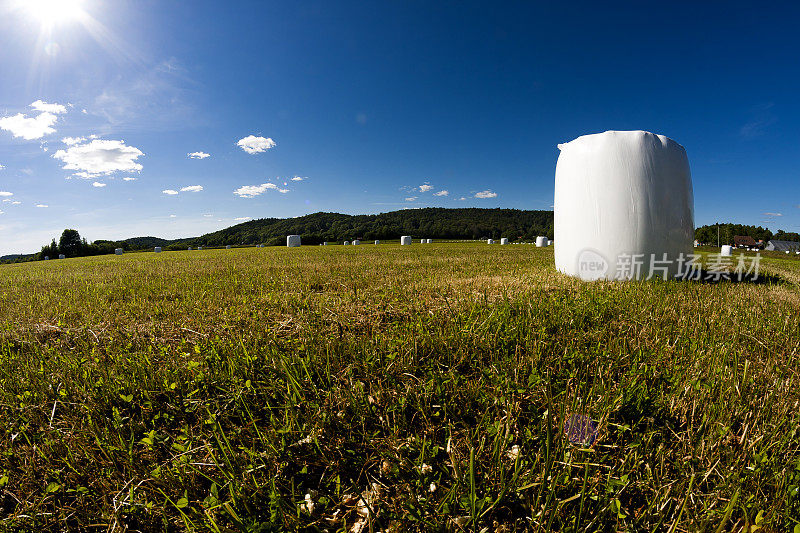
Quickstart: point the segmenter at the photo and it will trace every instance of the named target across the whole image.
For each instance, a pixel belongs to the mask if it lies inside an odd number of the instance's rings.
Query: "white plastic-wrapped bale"
[[[359,245],[361,244],[360,240],[357,239],[353,241],[353,245]]]
[[[537,247],[546,247],[547,245],[547,238],[542,236],[537,236],[535,243],[536,248]]]
[[[487,244],[493,244],[494,242],[494,240],[492,239],[487,239]]]
[[[45,260],[49,260],[49,256],[44,256],[43,260],[44,259]]]
[[[162,252],[162,248],[160,247],[154,247],[154,252],[156,253],[160,253]]]
[[[188,251],[191,251],[192,249],[192,248],[190,245],[188,248]]]
[[[401,236],[401,245],[410,245],[412,244],[412,240],[411,236]]]
[[[555,249],[555,266],[559,271],[585,280],[608,279],[642,279],[650,275],[671,277],[678,273],[680,255],[691,253],[694,234],[693,197],[691,177],[687,155],[683,147],[667,137],[643,131],[608,131],[604,133],[584,136],[559,146],[560,152],[555,177],[554,219],[555,239],[560,243]]]
[[[552,246],[553,242],[553,241],[548,239],[546,245],[547,247]]]
[[[720,252],[720,256],[732,256],[733,247],[730,245],[722,245],[721,248]]]
[[[502,245],[508,245],[508,238],[501,238],[500,243]]]
[[[433,239],[429,238],[428,237],[427,242],[428,244],[432,244],[433,243]]]
[[[197,249],[199,251],[203,249],[203,248],[202,246],[198,246]]]
[[[348,241],[344,241],[343,245],[350,245],[350,242]]]
[[[301,245],[301,239],[300,235],[288,235],[287,238],[287,247],[300,247]]]
[[[115,254],[118,255],[123,255],[123,249],[121,248],[116,248],[115,250]]]
[[[60,259],[64,259],[66,258],[64,254],[59,254],[58,258]]]
[[[380,244],[380,240],[375,240],[374,243],[375,245],[379,245]]]
[[[227,249],[231,249],[231,245],[226,245],[225,249],[226,248]]]

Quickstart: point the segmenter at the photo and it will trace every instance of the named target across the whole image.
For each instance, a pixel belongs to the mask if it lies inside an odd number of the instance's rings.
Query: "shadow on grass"
[[[713,272],[704,269],[700,271],[699,277],[696,273],[694,276],[683,279],[679,278],[680,281],[687,281],[705,284],[718,284],[723,283],[742,284],[765,285],[775,285],[789,283],[784,279],[778,275],[761,273],[755,274],[746,273],[742,274],[734,273],[727,273]]]

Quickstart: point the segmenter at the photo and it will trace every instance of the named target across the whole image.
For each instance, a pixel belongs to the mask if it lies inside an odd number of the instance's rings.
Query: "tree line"
[[[718,229],[719,231],[719,244],[733,244],[734,236],[751,236],[755,241],[763,240],[765,245],[770,240],[779,240],[800,242],[800,234],[793,232],[786,232],[780,229],[774,233],[768,229],[760,226],[745,225],[728,223],[719,223],[712,225],[705,225],[700,227],[695,230],[695,238],[700,244],[717,245]]]

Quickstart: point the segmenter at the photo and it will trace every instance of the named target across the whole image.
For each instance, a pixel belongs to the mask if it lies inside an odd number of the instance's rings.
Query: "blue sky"
[[[550,209],[558,143],[610,129],[642,129],[669,136],[686,147],[694,178],[696,225],[728,220],[796,231],[800,230],[800,116],[796,26],[799,8],[754,9],[730,3],[463,2],[242,2],[142,0],[0,0],[0,254],[34,251],[70,226],[90,240],[150,235],[165,237],[195,236],[251,218],[297,216],[313,212],[373,213],[424,206]]]

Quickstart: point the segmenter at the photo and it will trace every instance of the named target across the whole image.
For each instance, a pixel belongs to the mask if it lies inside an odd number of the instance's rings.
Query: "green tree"
[[[60,237],[58,249],[61,253],[68,257],[76,257],[82,254],[82,242],[78,231],[74,229],[65,229]]]

